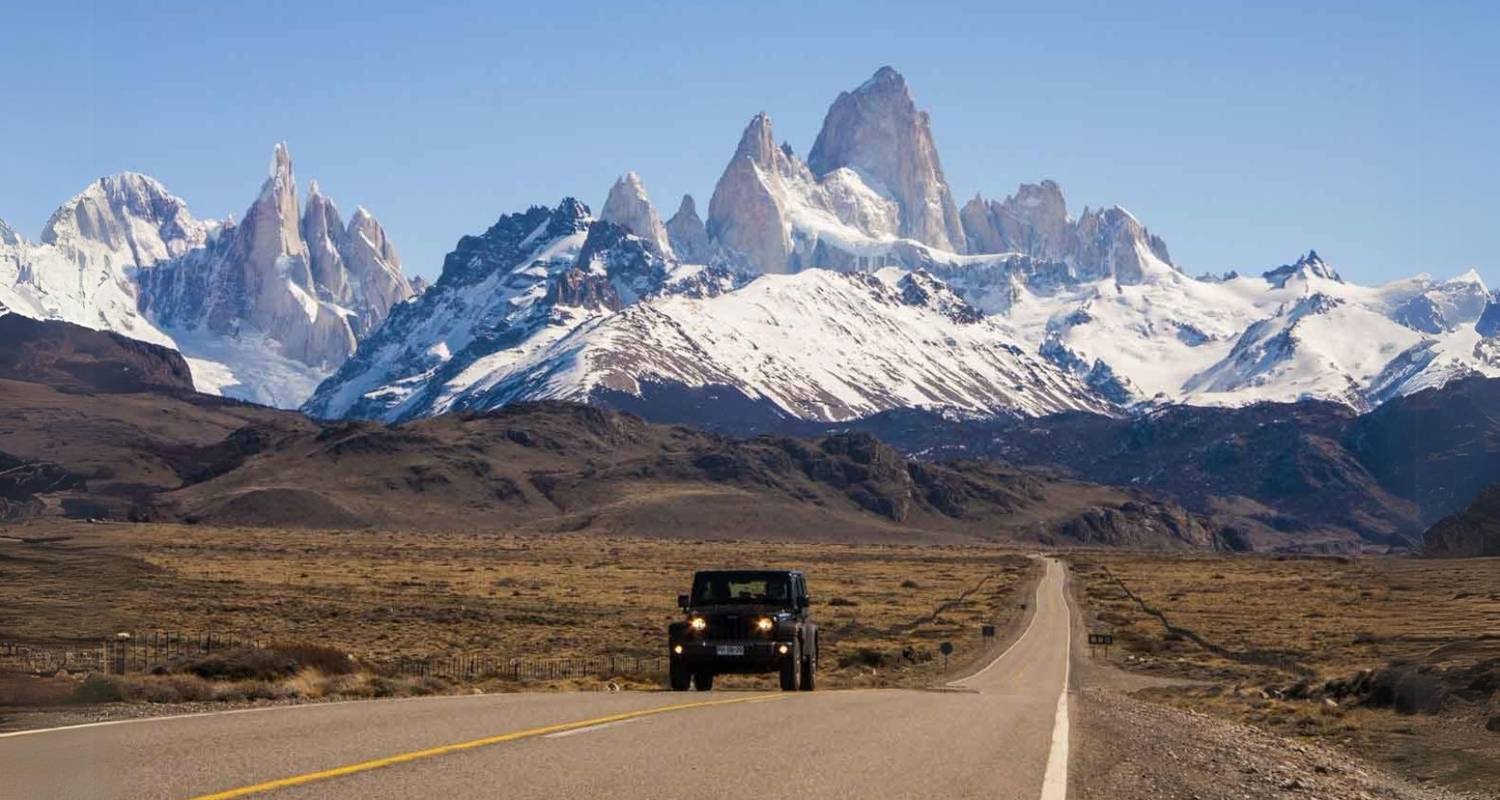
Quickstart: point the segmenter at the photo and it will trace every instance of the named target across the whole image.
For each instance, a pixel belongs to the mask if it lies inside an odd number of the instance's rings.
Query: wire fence
[[[186,633],[174,631],[152,631],[143,633],[122,633],[108,639],[59,643],[29,643],[0,641],[0,670],[44,675],[62,672],[102,672],[112,674],[146,673],[177,659],[200,656],[229,650],[264,646],[259,640],[221,633]]]
[[[402,658],[390,663],[390,671],[400,675],[418,677],[440,677],[459,680],[495,678],[515,681],[572,679],[593,677],[658,676],[666,674],[666,656],[608,655],[566,657],[506,657],[482,654],[463,656],[444,656],[425,658]]]
[[[221,633],[187,633],[172,631],[153,631],[144,633],[118,634],[110,639],[56,643],[0,641],[0,672],[46,675],[73,673],[139,674],[171,669],[173,663],[234,650],[266,647],[262,640]],[[508,656],[488,653],[393,658],[363,662],[372,672],[409,677],[439,677],[452,680],[506,679],[516,681],[665,675],[667,667],[666,655],[615,654],[555,657]]]

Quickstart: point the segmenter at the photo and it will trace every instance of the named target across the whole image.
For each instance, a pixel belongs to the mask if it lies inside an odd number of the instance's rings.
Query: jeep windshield
[[[791,598],[790,580],[786,573],[754,571],[733,571],[699,573],[695,576],[691,598],[694,606],[744,604],[756,604],[789,605]]]

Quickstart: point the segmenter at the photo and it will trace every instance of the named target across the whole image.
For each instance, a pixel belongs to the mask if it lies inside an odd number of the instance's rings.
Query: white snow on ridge
[[[1015,344],[1003,322],[992,318],[956,319],[946,314],[940,297],[929,297],[927,303],[903,301],[904,281],[922,280],[895,269],[877,276],[808,269],[795,275],[763,275],[740,289],[706,299],[669,295],[647,299],[611,314],[584,314],[552,324],[521,346],[479,358],[446,384],[435,412],[455,407],[493,407],[518,398],[587,400],[597,388],[640,395],[643,383],[670,383],[688,387],[731,386],[751,398],[767,400],[799,418],[838,421],[897,407],[941,408],[985,414],[1014,413],[1033,415],[1071,409],[1106,410],[1083,385]],[[947,290],[933,280],[933,294]]]

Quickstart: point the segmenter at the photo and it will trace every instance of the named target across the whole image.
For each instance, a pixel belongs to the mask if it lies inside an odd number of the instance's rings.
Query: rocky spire
[[[617,225],[648,242],[662,257],[673,258],[673,252],[667,231],[646,192],[643,182],[635,172],[631,171],[620,177],[612,187],[601,212],[600,219]]]
[[[1049,179],[1037,184],[1022,184],[1014,194],[1000,202],[986,201],[978,195],[963,206],[961,216],[971,251],[978,253],[1018,252],[1043,260],[1062,260],[1067,247],[1070,223],[1065,200],[1058,184]]]
[[[349,304],[351,294],[343,257],[340,252],[344,232],[341,218],[334,202],[321,193],[316,180],[310,182],[308,197],[301,224],[301,234],[308,250],[311,272],[319,298],[341,304]]]
[[[694,199],[691,194],[685,194],[677,211],[665,225],[673,250],[679,259],[689,263],[707,263],[711,254],[711,247],[704,222],[698,217]]]
[[[746,127],[735,153],[716,186],[710,201],[706,227],[708,235],[751,268],[761,272],[782,273],[788,271],[791,242],[784,217],[781,182],[789,158],[775,144],[770,117],[763,112],[754,117]]]
[[[380,324],[389,314],[392,307],[414,295],[416,291],[402,273],[400,257],[383,228],[373,215],[362,206],[357,208],[344,234],[343,260],[347,268],[349,283],[358,290],[354,299],[356,310],[360,312],[360,322],[355,334],[362,338]]]
[[[275,293],[281,290],[271,278],[280,274],[308,292],[314,289],[307,248],[300,231],[300,215],[291,158],[286,143],[278,143],[274,149],[269,175],[257,199],[247,211],[238,230],[246,247],[243,266],[249,288]]]
[[[13,228],[2,219],[0,219],[0,244],[12,246],[17,246],[23,243],[23,239]]]
[[[842,92],[830,108],[808,158],[808,166],[819,177],[846,166],[882,185],[870,187],[894,197],[900,208],[900,234],[944,250],[964,252],[965,238],[959,212],[945,179],[933,141],[928,115],[917,109],[904,79],[892,67],[883,67],[853,92]]]

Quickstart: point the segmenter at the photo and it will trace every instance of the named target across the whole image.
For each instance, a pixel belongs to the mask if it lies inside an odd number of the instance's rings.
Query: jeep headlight
[[[693,617],[690,621],[691,628],[696,631],[702,631],[706,629],[707,623],[703,617]]]
[[[756,622],[756,627],[761,633],[770,632],[773,627],[773,620],[767,617],[761,617]]]

